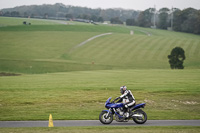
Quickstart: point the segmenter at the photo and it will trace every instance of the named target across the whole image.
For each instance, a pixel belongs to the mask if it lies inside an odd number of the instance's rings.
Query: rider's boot
[[[128,108],[125,114],[126,114],[125,117],[128,118],[133,115],[133,112],[129,109],[131,108]]]
[[[130,114],[130,109],[128,107],[126,113],[125,117],[128,118],[129,118]]]

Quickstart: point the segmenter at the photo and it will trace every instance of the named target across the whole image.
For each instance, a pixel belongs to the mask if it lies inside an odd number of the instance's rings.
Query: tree
[[[135,20],[133,19],[127,19],[126,21],[126,25],[133,26],[137,25],[136,24]]]
[[[102,22],[103,24],[104,20],[102,17],[99,17],[98,20],[98,22]]]
[[[180,47],[175,47],[173,50],[172,48],[171,55],[168,55],[168,57],[171,69],[184,69],[183,62],[184,61],[186,57],[185,58],[185,53],[183,49]]]
[[[152,21],[153,14],[152,10],[154,9],[150,8],[148,9],[147,9],[144,11],[140,12],[139,16],[138,17],[138,25],[142,27],[148,27],[152,26],[151,19]]]
[[[90,15],[85,14],[81,14],[76,18],[83,19],[90,20],[91,16],[90,18]]]
[[[116,18],[111,18],[110,22],[113,24],[123,24],[123,22],[118,18],[120,17],[114,17]]]
[[[9,11],[7,11],[2,15],[5,16],[11,16]]]
[[[73,19],[73,15],[71,14],[67,14],[64,16],[68,19]]]
[[[45,13],[43,17],[44,19],[48,19],[48,13]]]
[[[188,11],[184,14],[186,14],[186,18],[184,22],[183,20],[182,26],[181,24],[182,30],[183,32],[196,33],[198,33],[197,29],[198,30],[199,30],[198,25],[199,25],[198,20],[198,11],[194,9],[190,8],[187,8],[189,9],[185,11]]]
[[[167,8],[163,8],[159,10],[160,15],[159,13],[159,19],[158,28],[163,29],[167,29],[168,25],[169,27],[169,22],[168,15],[169,9]]]
[[[98,17],[96,15],[92,15],[90,19],[94,21],[94,22],[98,22]]]
[[[174,22],[173,29],[176,31],[187,32],[191,33],[200,34],[200,11],[192,8],[188,8],[181,11],[182,10],[176,10],[174,13]]]
[[[29,16],[27,12],[24,12],[24,16],[23,17],[27,18]]]
[[[194,25],[194,31],[192,31],[196,34],[200,34],[200,11],[199,9],[196,13],[196,18],[195,22],[196,22]]]
[[[15,11],[13,11],[9,14],[13,17],[19,17],[20,16],[19,12]]]
[[[173,21],[172,19],[173,23],[173,30],[177,31],[181,31],[181,22],[182,24],[181,15],[181,10],[180,9],[176,9],[173,13]]]

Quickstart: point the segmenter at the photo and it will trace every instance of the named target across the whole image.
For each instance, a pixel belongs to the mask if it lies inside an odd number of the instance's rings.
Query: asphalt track
[[[55,120],[53,121],[54,127],[69,127],[80,126],[78,127],[85,126],[200,126],[200,120],[147,120],[147,122],[146,123],[141,125],[135,123],[131,120],[128,122],[118,122],[114,121],[109,125],[105,125],[101,124],[99,120]],[[0,121],[0,127],[48,127],[48,121]]]

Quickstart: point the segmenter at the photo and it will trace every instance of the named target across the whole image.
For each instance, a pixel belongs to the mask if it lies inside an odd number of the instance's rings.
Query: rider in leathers
[[[126,86],[122,86],[121,88],[120,86],[120,91],[122,95],[114,100],[118,100],[118,99],[120,100],[116,102],[118,103],[119,102],[123,102],[125,107],[127,111],[127,113],[126,117],[129,117],[130,112],[129,107],[133,106],[134,104],[135,106],[135,99],[131,91],[126,89],[128,88]]]

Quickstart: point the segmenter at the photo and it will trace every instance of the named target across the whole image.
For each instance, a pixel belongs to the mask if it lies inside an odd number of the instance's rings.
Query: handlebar
[[[112,101],[110,102],[113,103],[116,101],[114,100]]]
[[[114,102],[120,98],[121,97],[118,97],[114,99],[111,103],[116,103]]]

